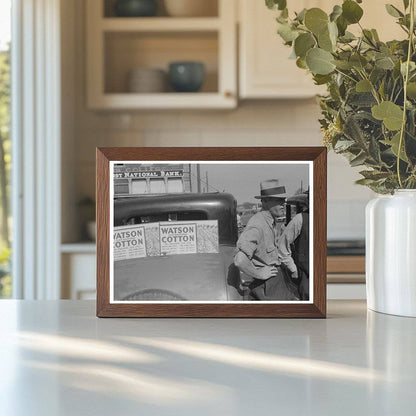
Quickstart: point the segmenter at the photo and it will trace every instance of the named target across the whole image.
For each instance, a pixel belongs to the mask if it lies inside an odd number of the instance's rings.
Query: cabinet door
[[[240,98],[304,98],[316,95],[319,90],[314,84],[310,75],[296,66],[295,60],[289,58],[291,49],[284,45],[280,37],[276,32],[277,26],[275,18],[279,13],[268,9],[263,0],[239,0],[240,23],[239,30],[240,34],[239,75]],[[322,1],[298,0],[295,7],[298,12],[306,7],[322,6]]]
[[[300,98],[311,97],[324,90],[315,86],[309,74],[297,67],[295,61],[289,58],[290,50],[276,33],[277,26],[275,18],[279,12],[268,10],[263,0],[239,0],[240,26],[240,50],[239,85],[241,98]],[[361,23],[365,28],[376,28],[382,40],[390,40],[396,38],[403,38],[403,33],[393,19],[386,11],[384,3],[374,0],[361,3],[364,10],[364,16]],[[341,4],[340,0],[297,0],[293,5],[289,4],[290,12],[299,11],[304,8],[319,7],[327,12],[331,11],[334,4]],[[402,0],[393,0],[389,2],[402,9]],[[357,24],[348,28],[355,33],[359,33],[360,29]]]
[[[75,253],[64,253],[62,256],[62,299],[82,300],[95,299],[96,283],[96,257],[95,253]]]

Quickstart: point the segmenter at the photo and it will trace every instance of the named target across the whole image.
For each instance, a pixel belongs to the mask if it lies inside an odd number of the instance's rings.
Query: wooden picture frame
[[[326,195],[327,177],[327,150],[323,147],[252,147],[216,148],[210,147],[192,148],[188,147],[176,148],[147,148],[96,148],[96,183],[97,253],[97,297],[96,312],[98,317],[168,317],[253,318],[326,318],[326,253],[327,199]],[[266,164],[307,164],[310,168],[309,173],[311,221],[311,234],[313,238],[310,243],[311,250],[310,259],[312,280],[309,301],[289,302],[251,302],[205,301],[191,302],[179,300],[171,301],[150,300],[134,302],[124,300],[120,302],[114,300],[114,282],[110,285],[110,275],[113,271],[115,261],[111,254],[114,249],[114,203],[113,197],[114,166],[123,163],[126,167],[130,163],[184,163],[179,161],[189,161],[190,170],[193,165],[202,166],[204,162],[227,165],[240,164],[248,165],[255,163],[265,169]],[[253,188],[253,195],[260,190]]]

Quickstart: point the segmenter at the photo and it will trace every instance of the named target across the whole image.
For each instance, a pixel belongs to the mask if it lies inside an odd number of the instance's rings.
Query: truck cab
[[[160,250],[140,258],[131,258],[114,261],[114,301],[121,301],[230,301],[243,300],[238,288],[239,273],[232,262],[238,237],[236,202],[232,194],[224,193],[181,193],[177,194],[145,195],[117,198],[114,202],[114,227],[121,231],[126,227],[140,224],[151,227],[158,224],[165,229],[171,224],[185,227],[194,224],[208,224],[215,239],[216,248],[206,252],[196,252],[181,254]],[[200,232],[198,244],[202,238]]]

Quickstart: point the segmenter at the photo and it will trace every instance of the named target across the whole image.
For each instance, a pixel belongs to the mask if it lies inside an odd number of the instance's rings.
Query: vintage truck
[[[114,283],[113,292],[115,301],[243,301],[243,294],[239,288],[239,272],[232,262],[238,237],[236,202],[232,194],[225,193],[183,193],[179,194],[146,195],[114,199],[114,227],[125,227],[135,224],[165,224],[169,222],[188,224],[195,222],[213,221],[216,225],[218,246],[216,252],[166,255],[165,253],[139,258],[131,258],[114,261]]]

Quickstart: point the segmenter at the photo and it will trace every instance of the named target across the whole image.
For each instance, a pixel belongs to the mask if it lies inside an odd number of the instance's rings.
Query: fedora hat
[[[279,180],[275,179],[270,179],[272,180],[267,180],[260,183],[260,195],[253,197],[257,199],[270,198],[277,198],[284,199],[287,197],[286,190],[284,186],[279,185]]]

